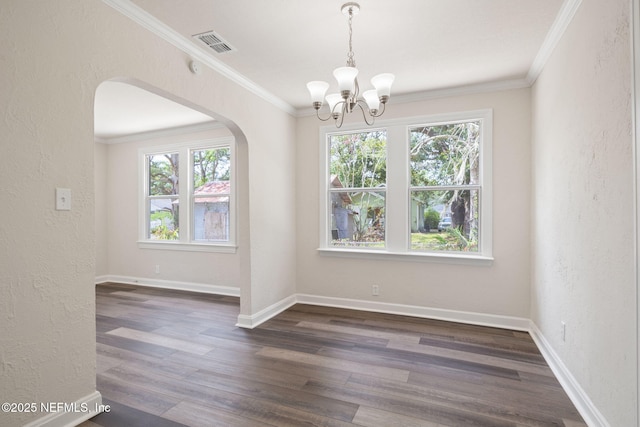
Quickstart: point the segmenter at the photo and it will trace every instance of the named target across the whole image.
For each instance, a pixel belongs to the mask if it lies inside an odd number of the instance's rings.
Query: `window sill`
[[[237,245],[229,244],[192,243],[186,243],[166,241],[137,241],[139,249],[165,250],[199,252],[222,253],[236,253],[237,249]]]
[[[494,258],[490,256],[448,253],[402,252],[391,252],[383,250],[341,249],[339,248],[318,248],[318,252],[323,256],[363,259],[369,259],[397,261],[426,262],[456,264],[472,265],[489,266],[493,264]]]

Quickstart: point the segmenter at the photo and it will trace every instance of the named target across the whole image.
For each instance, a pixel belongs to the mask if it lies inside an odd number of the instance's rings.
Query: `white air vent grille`
[[[219,35],[213,31],[203,33],[192,36],[205,44],[210,48],[219,54],[224,53],[235,51],[236,49],[234,48],[226,41]]]

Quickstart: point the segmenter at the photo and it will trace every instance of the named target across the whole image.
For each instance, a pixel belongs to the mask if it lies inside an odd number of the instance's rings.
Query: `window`
[[[329,253],[400,255],[475,260],[491,260],[491,136],[492,114],[490,110],[477,111],[384,122],[379,128],[368,130],[350,128],[336,132],[334,128],[323,128],[321,133],[322,147],[321,190],[326,195],[322,198],[320,249]]]
[[[140,150],[141,163],[142,215],[140,222],[140,246],[146,248],[235,251],[234,243],[235,217],[233,178],[233,139],[224,139],[186,143]]]

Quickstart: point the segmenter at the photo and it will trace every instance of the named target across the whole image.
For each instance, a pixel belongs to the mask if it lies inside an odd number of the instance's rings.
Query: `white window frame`
[[[143,147],[138,150],[139,178],[139,200],[138,247],[142,249],[152,249],[186,251],[207,252],[235,253],[237,249],[236,240],[236,226],[237,222],[236,203],[236,182],[235,139],[231,137],[183,142],[158,146]],[[193,151],[208,149],[224,148],[229,146],[231,158],[230,173],[229,230],[229,241],[208,241],[194,240],[194,231],[192,201],[193,197]],[[181,173],[179,180],[180,226],[179,240],[152,240],[148,238],[149,216],[147,198],[149,188],[147,156],[167,153],[179,153],[179,169]]]
[[[385,228],[386,244],[384,249],[366,249],[355,247],[335,247],[330,244],[331,215],[329,210],[330,176],[329,172],[330,156],[330,135],[370,131],[361,124],[346,124],[340,129],[328,126],[320,127],[320,177],[320,197],[319,252],[323,255],[359,258],[381,258],[408,261],[428,261],[479,264],[489,264],[493,261],[492,248],[492,162],[493,114],[492,109],[477,110],[380,121],[375,126],[379,129],[386,129],[387,137],[387,177],[385,219]],[[479,246],[477,252],[426,252],[411,250],[410,223],[411,219],[410,204],[411,183],[410,178],[409,148],[410,128],[419,126],[463,121],[481,121],[480,163],[479,167],[481,192],[479,232]]]

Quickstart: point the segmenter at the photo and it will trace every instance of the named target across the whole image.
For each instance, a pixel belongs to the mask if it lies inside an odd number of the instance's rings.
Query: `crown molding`
[[[476,94],[526,88],[531,86],[526,79],[521,78],[519,79],[508,79],[496,81],[438,89],[418,92],[407,94],[401,94],[394,97],[394,101],[401,103],[406,103],[432,99]]]
[[[572,20],[580,5],[583,0],[565,0],[562,5],[558,14],[544,40],[533,62],[527,75],[527,79],[529,85],[533,85],[541,73],[547,61]]]
[[[263,88],[224,63],[214,58],[190,40],[172,29],[162,22],[141,8],[134,4],[129,0],[101,0],[106,4],[134,21],[171,44],[205,65],[216,71],[225,77],[259,97],[270,103],[288,114],[295,115],[296,111],[291,105]]]

